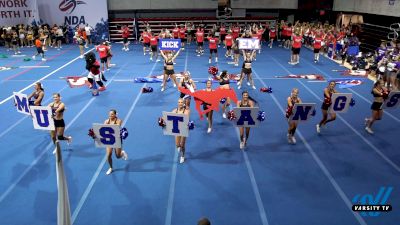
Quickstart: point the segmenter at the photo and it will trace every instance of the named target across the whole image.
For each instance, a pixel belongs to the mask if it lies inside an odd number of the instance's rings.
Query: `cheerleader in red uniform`
[[[287,99],[287,103],[286,118],[289,119],[289,118],[292,114],[294,105],[300,103],[301,103],[301,99],[298,96],[299,91],[297,88],[293,88],[291,94]],[[288,127],[289,125],[287,137],[289,145],[290,144],[296,144],[296,140],[294,135],[297,127],[297,122],[295,121],[289,121],[288,119]]]
[[[96,59],[96,57],[93,52],[88,52],[90,53],[86,54],[86,64],[87,62],[86,68],[89,72],[89,73],[87,77],[89,82],[90,82],[90,88],[92,88],[94,80],[99,86],[100,86],[99,91],[104,91],[106,88],[102,81],[102,80],[106,82],[107,81],[104,76],[103,73],[100,72],[100,64]]]
[[[319,124],[316,125],[317,133],[320,133],[320,128],[325,125],[325,124],[335,120],[336,118],[336,113],[330,113],[330,117],[328,120],[328,110],[332,104],[331,99],[332,94],[337,92],[335,89],[335,85],[337,84],[333,81],[331,81],[328,86],[324,90],[324,101],[321,107],[322,111],[323,117]]]

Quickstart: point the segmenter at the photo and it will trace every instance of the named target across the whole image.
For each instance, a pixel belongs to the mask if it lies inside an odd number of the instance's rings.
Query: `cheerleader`
[[[243,56],[244,60],[241,73],[240,79],[237,84],[238,84],[238,89],[241,89],[241,86],[245,75],[247,75],[247,81],[248,79],[247,85],[252,85],[252,89],[256,89],[255,84],[254,86],[254,81],[252,78],[252,72],[251,65],[252,67],[252,62],[255,58],[256,50],[251,51],[253,52],[247,51],[246,53],[243,49]]]
[[[179,83],[179,87],[181,87],[185,89],[189,89],[192,93],[193,92],[196,90],[196,86],[194,82],[190,77],[190,75],[189,71],[185,71],[183,74],[183,78],[181,79]],[[184,99],[185,105],[185,107],[189,109],[190,108],[190,104],[191,98],[189,95],[185,95],[185,94],[181,92],[180,94],[180,98]]]
[[[44,97],[44,89],[42,88],[42,84],[40,82],[36,82],[34,86],[35,91],[28,96],[29,105],[40,106],[41,106],[42,101]],[[34,100],[31,100],[32,99]]]
[[[207,133],[211,133],[212,129],[213,120],[212,122],[213,114],[213,110],[212,110],[207,113],[206,113],[208,125]],[[204,90],[208,92],[212,92],[212,80],[207,80],[206,84],[206,88]],[[203,110],[207,110],[209,105],[208,103],[204,102],[203,103]]]
[[[226,70],[223,70],[220,76],[216,76],[215,78],[219,81],[220,87],[222,89],[230,89],[230,80]],[[226,108],[230,105],[230,99],[231,98],[227,97],[225,103],[223,103],[222,108],[222,113],[223,118],[226,118],[226,114],[225,112]]]
[[[214,52],[215,57],[215,61],[217,64],[218,60],[218,51],[217,47],[218,43],[218,39],[212,32],[212,35],[211,33],[209,37],[208,35],[209,45],[210,54],[209,59],[209,64],[211,64],[212,60],[212,56]]]
[[[186,137],[180,136],[176,136],[175,139],[176,147],[178,151],[179,153],[180,151],[180,158],[179,162],[182,163],[185,161],[185,151],[186,151],[185,147],[186,141]],[[178,107],[171,112],[173,112],[179,114],[190,115],[190,109],[185,107],[184,105],[184,101],[181,97],[178,101]]]
[[[289,118],[292,114],[293,108],[295,104],[301,103],[301,99],[298,96],[299,91],[297,88],[293,88],[291,92],[291,94],[287,99],[287,103],[286,118],[289,119]],[[288,119],[288,127],[289,125],[287,137],[289,145],[290,144],[296,144],[296,140],[294,135],[297,127],[297,122],[295,121],[289,121]]]
[[[248,138],[249,138],[250,128],[251,127],[241,127],[239,128],[240,134],[240,149],[244,149],[246,147]],[[248,92],[247,91],[243,91],[242,94],[242,100],[238,101],[237,103],[237,107],[254,107],[254,103],[255,104],[251,99]],[[246,130],[246,135],[244,135],[244,131]]]
[[[107,176],[113,172],[112,158],[112,154],[115,149],[115,154],[118,159],[121,158],[125,160],[129,159],[128,158],[128,154],[120,148],[113,148],[107,147],[106,150],[107,160],[109,164],[109,168],[106,173]],[[103,124],[114,124],[120,126],[122,126],[122,120],[117,117],[117,113],[116,110],[112,109],[109,113],[109,118],[103,122],[105,123]]]
[[[65,127],[65,123],[63,118],[63,114],[65,110],[65,104],[61,101],[61,97],[59,93],[55,93],[54,95],[53,93],[53,102],[48,105],[52,109],[54,122],[55,127],[55,131],[50,131],[50,134],[54,144],[56,140],[56,139],[61,140],[67,140],[67,141],[69,145],[72,141],[72,137],[70,136],[65,137],[64,134]]]
[[[316,125],[316,129],[318,134],[320,133],[320,128],[330,122],[335,120],[336,118],[336,113],[330,113],[330,117],[328,120],[328,110],[332,104],[331,99],[332,94],[337,92],[335,89],[335,85],[336,85],[335,81],[330,81],[328,87],[327,86],[324,90],[324,101],[321,107],[322,111],[323,117],[319,124]]]
[[[373,134],[374,133],[371,128],[373,124],[376,120],[380,120],[382,119],[383,111],[382,106],[384,101],[388,96],[388,91],[384,86],[384,82],[381,80],[377,80],[379,81],[376,81],[372,90],[371,93],[374,97],[374,101],[371,106],[372,114],[371,118],[366,118],[365,121],[365,125],[366,125],[365,129],[369,134]]]
[[[180,48],[174,55],[172,52],[169,52],[166,56],[163,51],[159,51],[161,52],[161,55],[164,59],[164,75],[163,80],[162,87],[161,91],[164,91],[166,86],[166,82],[169,77],[171,77],[174,83],[174,87],[178,86],[178,84],[175,76],[174,67],[174,61],[179,54],[181,50]]]

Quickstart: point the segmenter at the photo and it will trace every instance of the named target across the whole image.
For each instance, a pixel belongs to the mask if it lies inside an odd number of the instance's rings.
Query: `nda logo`
[[[68,12],[66,13],[71,14],[73,12],[77,5],[82,4],[86,4],[86,3],[82,1],[70,0],[63,0],[59,5],[59,9],[63,12]]]
[[[388,204],[386,204],[393,189],[393,187],[380,187],[379,191],[378,192],[375,196],[372,194],[367,194],[363,195],[359,194],[355,196],[352,200],[353,204],[352,209],[355,212],[359,212],[363,216],[368,216],[375,217],[379,216],[381,212],[388,212],[392,210],[392,206]]]

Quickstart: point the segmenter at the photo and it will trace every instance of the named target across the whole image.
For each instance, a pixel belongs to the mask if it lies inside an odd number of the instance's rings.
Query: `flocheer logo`
[[[77,5],[83,4],[87,4],[83,1],[69,0],[63,0],[59,5],[59,9],[63,12],[70,14],[73,12]]]
[[[374,196],[372,195],[374,194],[367,194],[363,195],[359,194],[355,196],[352,200],[353,204],[352,209],[355,212],[360,212],[361,215],[366,217],[368,216],[372,217],[376,217],[380,215],[382,211],[383,212],[388,212],[392,210],[392,206],[388,204],[386,204],[393,189],[393,187],[384,187],[384,186],[379,189],[378,193]]]

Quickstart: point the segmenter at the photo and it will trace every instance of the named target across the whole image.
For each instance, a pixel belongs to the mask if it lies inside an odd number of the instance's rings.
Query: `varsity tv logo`
[[[388,204],[386,204],[391,193],[393,189],[393,187],[380,187],[380,188],[378,192],[374,197],[372,194],[367,194],[363,195],[359,194],[355,196],[352,200],[353,204],[352,209],[355,212],[359,212],[363,216],[368,216],[375,217],[379,216],[382,212],[388,212],[392,210],[392,206]]]
[[[68,12],[66,13],[71,14],[73,12],[77,5],[82,4],[87,4],[83,1],[69,0],[63,0],[59,5],[59,9],[63,12]]]

